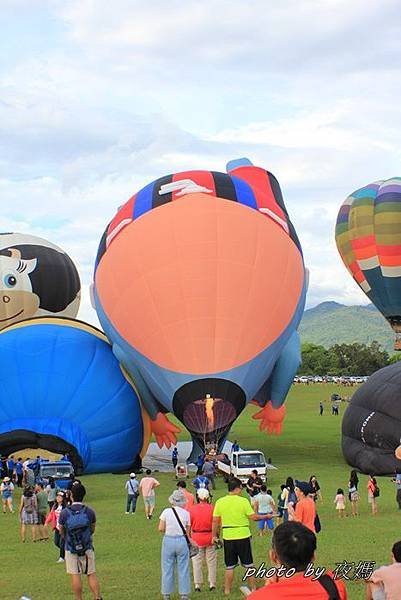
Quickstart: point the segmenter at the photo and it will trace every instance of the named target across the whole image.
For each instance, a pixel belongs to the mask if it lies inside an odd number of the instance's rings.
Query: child
[[[346,500],[345,499],[344,492],[340,487],[337,491],[337,494],[334,500],[334,501],[336,505],[336,509],[338,512],[339,519],[345,517],[345,504]]]
[[[254,502],[254,511],[258,514],[266,515],[266,519],[259,520],[258,523],[259,532],[259,536],[262,536],[265,530],[266,526],[269,532],[274,529],[273,515],[274,511],[275,504],[274,500],[272,496],[272,491],[267,489],[266,485],[264,483],[260,489],[260,493],[253,498]]]

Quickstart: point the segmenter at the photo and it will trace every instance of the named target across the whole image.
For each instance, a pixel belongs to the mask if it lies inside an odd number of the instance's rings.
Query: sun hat
[[[309,494],[313,493],[313,490],[309,483],[304,481],[300,481],[296,480],[295,483],[295,487],[299,488],[304,494],[306,496]]]
[[[134,473],[130,473],[130,478],[136,478],[136,474]]]
[[[169,500],[169,503],[175,506],[184,506],[187,502],[187,500],[184,494],[179,490],[175,490],[170,496],[168,500]]]
[[[6,476],[5,478],[4,476],[3,482],[7,482],[11,481],[10,477]]]
[[[199,488],[197,491],[197,495],[199,499],[204,500],[208,499],[210,495],[209,492],[206,488]]]

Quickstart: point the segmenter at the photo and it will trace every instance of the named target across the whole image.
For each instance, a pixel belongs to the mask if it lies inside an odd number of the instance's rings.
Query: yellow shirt
[[[248,538],[251,535],[248,516],[255,513],[248,499],[237,495],[231,495],[229,494],[224,497],[217,500],[214,508],[213,517],[221,517],[222,533],[223,539],[228,540]]]

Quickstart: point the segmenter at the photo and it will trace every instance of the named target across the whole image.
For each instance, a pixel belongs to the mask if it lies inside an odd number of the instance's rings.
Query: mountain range
[[[357,342],[367,344],[376,341],[391,354],[393,354],[394,333],[385,319],[372,304],[364,306],[346,306],[334,301],[327,301],[305,311],[299,329],[300,336],[303,343],[308,342],[321,345],[327,348],[337,343],[350,343]]]

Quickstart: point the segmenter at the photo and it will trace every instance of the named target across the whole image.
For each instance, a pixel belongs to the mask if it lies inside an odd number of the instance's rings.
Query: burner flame
[[[211,397],[210,394],[206,394],[205,407],[206,414],[209,427],[210,431],[214,429],[214,423],[215,421],[213,409],[214,405],[214,398]]]

